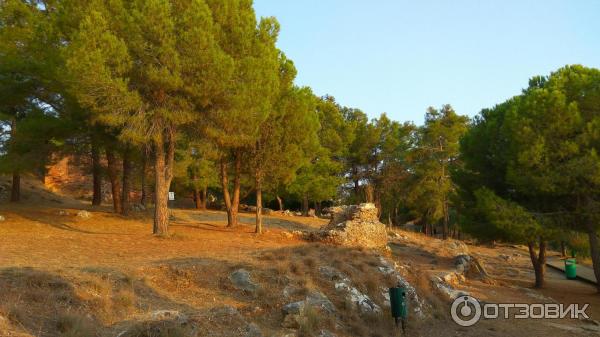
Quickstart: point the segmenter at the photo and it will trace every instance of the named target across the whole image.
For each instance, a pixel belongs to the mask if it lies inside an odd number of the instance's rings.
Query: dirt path
[[[405,239],[396,239],[391,245],[393,253],[399,263],[408,265],[411,270],[419,271],[408,277],[423,290],[429,288],[434,294],[436,290],[431,288],[430,277],[454,271],[454,256],[466,253],[475,256],[483,263],[494,282],[490,283],[469,279],[455,288],[467,292],[483,303],[538,303],[589,304],[587,313],[592,320],[600,320],[600,297],[592,285],[579,281],[566,280],[563,273],[549,269],[546,275],[546,287],[542,289],[532,289],[534,277],[526,251],[522,247],[502,246],[492,248],[456,245],[441,240],[428,238],[418,234],[402,232]],[[452,336],[515,336],[519,337],[538,336],[600,336],[600,327],[592,322],[569,319],[556,320],[538,319],[505,319],[483,320],[471,327],[460,327],[450,319],[450,301],[439,304],[438,316],[446,318],[449,323],[440,325],[435,323],[424,327],[429,335]]]
[[[593,284],[597,283],[597,281],[592,267],[584,265],[577,264],[576,271],[578,279],[589,282]],[[552,268],[559,271],[564,272],[565,270],[564,260],[556,257],[551,257],[553,258],[548,259],[547,265]]]

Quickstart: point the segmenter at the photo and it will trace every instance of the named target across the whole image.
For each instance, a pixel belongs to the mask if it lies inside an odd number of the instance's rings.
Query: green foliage
[[[536,219],[524,208],[513,202],[505,200],[494,194],[491,190],[485,188],[481,188],[475,191],[476,207],[476,213],[480,216],[477,220],[486,226],[478,226],[472,229],[471,233],[477,233],[481,237],[486,237],[491,240],[500,240],[506,242],[525,243],[533,241],[547,233]]]
[[[215,92],[221,92],[222,73],[227,73],[227,65],[232,63],[225,53],[220,50],[212,34],[215,29],[209,8],[203,1],[169,1],[153,0],[124,2],[116,1],[94,6],[84,18],[67,51],[67,68],[74,81],[72,89],[83,106],[94,111],[99,122],[109,125],[122,128],[122,137],[128,140],[142,142],[150,140],[159,141],[168,136],[163,130],[170,130],[179,126],[192,123],[201,117],[200,110],[210,103]]]
[[[273,18],[264,18],[257,23],[251,1],[239,0],[222,1],[218,0],[206,1],[212,11],[215,23],[215,40],[227,55],[231,63],[231,67],[225,75],[218,78],[225,86],[215,97],[216,104],[210,105],[207,122],[203,126],[208,137],[222,149],[235,149],[252,147],[258,136],[260,128],[268,117],[279,92],[279,52],[275,46],[279,31],[279,23]]]
[[[467,117],[458,115],[449,105],[445,105],[439,110],[430,107],[425,117],[425,125],[418,130],[415,148],[411,152],[411,168],[414,173],[409,186],[410,190],[408,201],[418,215],[422,217],[425,223],[435,223],[449,216],[448,204],[456,188],[450,176],[451,172],[460,166],[459,157],[459,139],[466,132],[469,121]]]
[[[299,198],[306,197],[311,200],[318,202],[335,198],[344,179],[342,175],[344,167],[341,156],[344,152],[348,140],[346,132],[347,127],[340,110],[332,97],[324,97],[317,102],[316,109],[318,120],[320,126],[317,131],[318,143],[312,139],[308,144],[304,164],[298,169],[297,176],[293,183],[289,186],[288,191]]]
[[[68,132],[60,117],[62,102],[56,93],[55,74],[56,69],[57,51],[52,45],[53,36],[48,13],[41,10],[35,3],[16,0],[8,0],[0,3],[0,76],[0,127],[3,131],[0,141],[2,149],[0,160],[0,170],[5,173],[12,172],[43,172],[51,151],[62,145],[62,141]]]

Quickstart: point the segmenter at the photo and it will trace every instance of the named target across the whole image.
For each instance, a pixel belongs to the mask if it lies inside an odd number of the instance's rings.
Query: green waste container
[[[574,259],[566,259],[565,262],[565,272],[566,278],[571,280],[576,279],[576,260]]]

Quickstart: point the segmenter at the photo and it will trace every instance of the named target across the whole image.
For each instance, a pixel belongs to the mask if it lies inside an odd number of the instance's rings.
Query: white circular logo
[[[481,317],[482,311],[481,305],[478,300],[470,296],[459,296],[453,301],[451,308],[451,315],[454,322],[464,327],[468,327],[473,325],[477,323]]]

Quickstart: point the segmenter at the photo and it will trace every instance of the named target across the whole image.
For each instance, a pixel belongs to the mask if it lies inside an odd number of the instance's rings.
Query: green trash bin
[[[565,262],[565,272],[566,278],[571,280],[576,279],[576,260],[574,259],[566,259]]]
[[[404,287],[399,285],[396,287],[389,288],[390,305],[392,316],[395,320],[397,327],[401,321],[403,333],[405,331],[405,325],[408,314],[406,299],[406,291]]]

